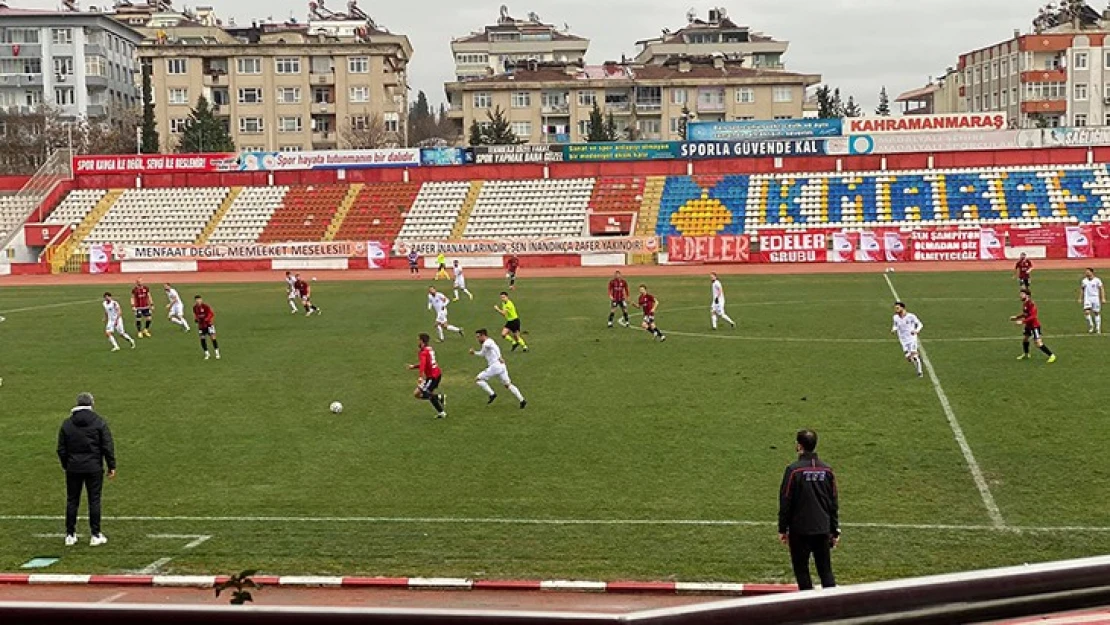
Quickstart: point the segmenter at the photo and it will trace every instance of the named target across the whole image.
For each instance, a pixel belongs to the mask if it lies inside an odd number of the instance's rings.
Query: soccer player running
[[[103,306],[105,313],[104,320],[106,324],[105,333],[111,344],[113,353],[120,350],[114,334],[118,334],[127,340],[130,344],[133,350],[136,346],[135,341],[125,332],[122,316],[122,311],[119,302],[114,300],[111,292],[105,292],[103,298]]]
[[[137,333],[137,338],[151,337],[150,329],[152,320],[152,298],[148,287],[144,285],[142,279],[140,278],[136,280],[135,285],[131,292],[131,306],[135,314]]]
[[[311,316],[314,312],[320,315],[321,311],[317,306],[312,304],[311,297],[311,286],[297,274],[295,277],[294,287],[306,312],[306,317]]]
[[[196,295],[194,299],[193,313],[199,331],[200,341],[205,360],[210,360],[210,355],[207,343],[207,339],[211,338],[212,342],[212,346],[217,360],[221,358],[214,322],[215,313],[211,307],[203,301],[202,296]]]
[[[185,333],[190,330],[189,325],[184,316],[184,310],[183,303],[176,289],[169,283],[165,283],[164,288],[168,301],[167,307],[168,311],[168,317],[171,323],[182,326]]]
[[[1021,253],[1017,262],[1015,263],[1014,276],[1018,281],[1020,287],[1028,289],[1030,286],[1031,273],[1033,270],[1033,262],[1028,258],[1026,253]]]
[[[287,287],[287,299],[291,310],[291,314],[295,314],[298,312],[297,301],[299,298],[299,294],[296,285],[298,278],[291,272],[287,271],[285,274],[285,280]]]
[[[487,329],[478,329],[476,333],[476,338],[480,347],[480,351],[469,350],[470,354],[484,357],[487,362],[487,368],[476,376],[476,383],[489,397],[487,404],[491,404],[497,399],[497,395],[488,383],[490,379],[499,378],[502,383],[518,401],[521,409],[526,408],[527,402],[519,390],[512,382],[500,350],[495,341],[489,336]]]
[[[437,255],[437,271],[434,279],[437,281],[442,278],[447,280],[449,276],[447,270],[445,255],[442,252]]]
[[[894,307],[893,325],[891,332],[897,335],[902,346],[906,359],[915,366],[918,378],[923,377],[922,362],[919,355],[918,336],[924,326],[915,314],[908,312],[903,302],[895,302]]]
[[[409,370],[418,370],[420,374],[414,396],[417,400],[426,400],[430,402],[437,413],[437,418],[443,419],[447,416],[445,409],[446,395],[436,393],[442,378],[442,372],[437,362],[434,350],[430,344],[430,336],[423,333],[419,335],[418,364],[407,365]]]
[[[521,322],[515,305],[509,297],[508,293],[504,291],[500,293],[501,306],[495,305],[494,310],[500,314],[505,318],[505,323],[501,333],[503,338],[507,340],[512,344],[511,351],[516,351],[518,347],[523,348],[523,352],[528,352],[529,348],[524,340],[521,328]]]
[[[1086,268],[1085,276],[1081,282],[1080,297],[1080,302],[1083,306],[1088,326],[1088,333],[1095,334],[1102,334],[1101,315],[1102,304],[1106,303],[1105,289],[1102,280],[1096,276],[1094,268]]]
[[[713,331],[718,328],[718,318],[724,319],[733,328],[737,327],[735,323],[727,314],[725,310],[725,296],[723,286],[719,280],[717,274],[714,272],[710,274],[712,279],[711,286],[712,299],[711,306],[711,319]]]
[[[507,259],[506,264],[508,287],[510,291],[515,290],[516,275],[520,264],[520,258],[514,254]]]
[[[608,286],[608,292],[611,303],[608,319],[607,327],[612,328],[616,309],[620,308],[622,312],[622,318],[619,322],[621,326],[626,327],[630,325],[628,309],[629,286],[627,282],[622,276],[620,271],[616,271]]]
[[[436,329],[439,343],[445,340],[444,329],[457,333],[461,336],[463,332],[462,328],[450,324],[448,320],[448,306],[450,302],[449,298],[444,294],[439,292],[433,287],[429,287],[428,292],[428,310],[435,310],[436,318]]]
[[[1019,356],[1017,360],[1025,360],[1030,358],[1030,338],[1034,341],[1039,349],[1048,356],[1047,363],[1055,363],[1056,355],[1044,344],[1042,336],[1042,328],[1039,320],[1037,307],[1031,296],[1029,288],[1021,288],[1020,295],[1023,306],[1022,314],[1011,316],[1010,320],[1024,327],[1023,354]]]
[[[460,264],[460,263],[457,259],[453,261],[454,285],[454,301],[459,301],[459,294],[460,290],[468,295],[471,300],[475,299],[473,295],[466,287],[466,281],[463,269]]]
[[[642,328],[650,333],[660,342],[665,341],[666,337],[658,328],[655,321],[655,316],[658,306],[658,301],[653,295],[649,293],[646,285],[642,284],[639,287],[639,300],[633,305],[643,311],[643,319],[641,325]]]

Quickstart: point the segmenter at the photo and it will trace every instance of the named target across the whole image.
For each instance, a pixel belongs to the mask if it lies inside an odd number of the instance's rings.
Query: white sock
[[[726,314],[722,314],[721,317],[727,322],[731,325],[735,325],[734,321]]]
[[[919,356],[914,358],[914,363],[916,370],[918,374],[922,374],[923,373],[922,366],[922,362]]]
[[[461,333],[461,329],[457,327],[452,325],[448,325],[446,330],[457,333]]]
[[[115,336],[109,334],[108,338],[113,348],[117,348],[119,347],[117,342]]]
[[[478,386],[490,396],[495,395],[495,393],[491,386],[487,382],[483,380],[477,380],[476,383]]]
[[[1094,329],[1095,325],[1094,320],[1094,316],[1092,315],[1087,315],[1087,319],[1088,327],[1089,331]]]
[[[1099,313],[1094,315],[1095,320],[1096,332],[1101,332],[1101,314]]]
[[[716,314],[712,314],[711,317],[712,328],[717,330],[718,324],[718,318]]]
[[[443,327],[437,325],[437,335],[440,341],[444,340],[444,336]]]
[[[460,290],[456,289],[454,291],[454,297],[455,299],[459,299],[459,291]]]
[[[518,401],[522,402],[526,400],[524,398],[519,389],[514,385],[509,385],[508,389]]]
[[[289,305],[293,312],[297,312],[298,309],[295,301],[293,300],[288,300]]]
[[[126,333],[121,334],[124,338],[130,342],[134,342],[132,338]]]
[[[469,290],[465,289],[463,291],[467,294],[469,298],[473,299],[473,295]]]

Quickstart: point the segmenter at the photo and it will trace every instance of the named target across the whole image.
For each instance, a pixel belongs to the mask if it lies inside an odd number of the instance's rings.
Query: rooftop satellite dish
[[[718,7],[717,9],[718,13],[720,19],[723,20],[727,18],[727,12],[726,8],[722,7]]]
[[[536,23],[540,23],[540,17],[537,13],[533,12],[529,12],[527,18],[528,16],[529,21]]]
[[[500,15],[501,19],[509,19],[509,10],[507,5],[500,5]]]
[[[697,17],[696,9],[692,7],[687,11],[686,16],[689,24],[695,21]]]

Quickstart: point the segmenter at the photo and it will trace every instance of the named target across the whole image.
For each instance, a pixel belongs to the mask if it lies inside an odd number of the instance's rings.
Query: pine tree
[[[688,138],[688,123],[691,117],[691,113],[687,105],[683,105],[681,112],[681,116],[679,120],[678,133],[681,140],[686,141]]]
[[[891,115],[891,111],[889,99],[886,87],[883,86],[879,95],[879,102],[875,112],[876,116],[888,117]]]
[[[823,85],[816,90],[816,97],[818,105],[818,117],[824,119],[834,118],[837,117],[837,113],[831,89],[828,85]]]
[[[490,124],[485,133],[486,143],[492,145],[507,145],[520,143],[502,109],[498,106],[493,111],[486,113]]]
[[[854,118],[862,116],[862,109],[855,101],[853,96],[849,96],[848,100],[844,107],[844,117]]]
[[[612,140],[607,138],[604,118],[595,100],[593,107],[590,112],[588,124],[588,133],[586,139],[587,142],[606,142]]]
[[[146,63],[142,65],[142,91],[143,105],[141,127],[141,152],[147,154],[157,154],[160,150],[160,140],[155,121],[154,112],[155,108],[152,95],[152,82],[150,73],[151,69]]]
[[[409,136],[410,145],[419,145],[426,140],[434,138],[438,130],[434,116],[425,93],[420,91],[415,102],[411,105],[408,116]]]
[[[201,95],[186,121],[181,140],[176,151],[180,153],[220,153],[235,152],[235,144],[221,121],[216,119],[206,98]]]
[[[832,117],[837,118],[843,118],[846,116],[845,105],[841,97],[840,89],[836,88],[833,92],[831,103],[833,113]]]
[[[472,122],[469,128],[469,145],[472,147],[487,145],[485,132],[476,119],[472,121]]]
[[[614,142],[618,140],[619,136],[613,114],[610,110],[606,118],[604,128],[605,141]]]

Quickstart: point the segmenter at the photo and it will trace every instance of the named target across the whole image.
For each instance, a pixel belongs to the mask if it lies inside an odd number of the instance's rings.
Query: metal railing
[[[20,210],[20,226],[33,216],[50,194],[57,184],[63,181],[72,179],[72,153],[68,148],[62,148],[54,151],[43,164],[19,191],[15,194],[11,204]],[[19,228],[15,228],[11,233],[0,233],[0,250],[6,249],[19,232]]]

